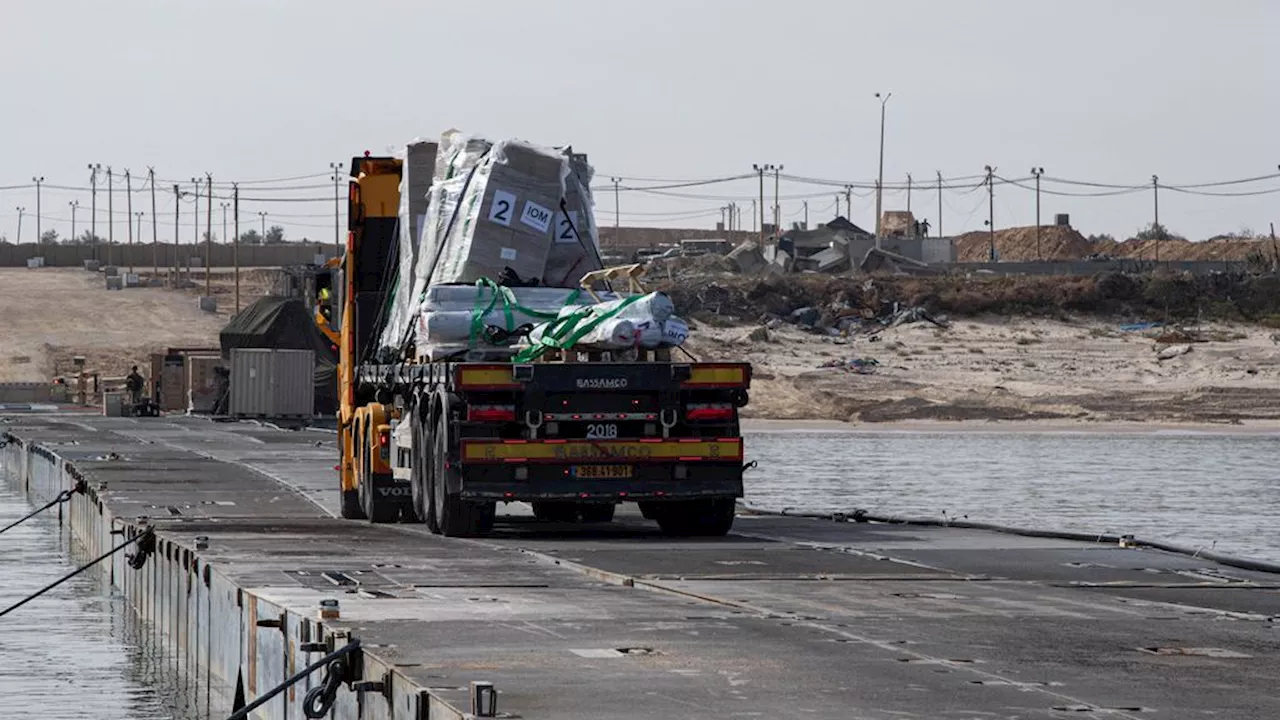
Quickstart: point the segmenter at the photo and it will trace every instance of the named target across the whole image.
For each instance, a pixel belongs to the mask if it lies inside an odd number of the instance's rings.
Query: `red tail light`
[[[469,422],[514,422],[516,419],[515,406],[482,405],[468,406],[467,418]]]
[[[732,420],[734,416],[734,409],[732,405],[728,404],[692,404],[688,407],[687,418],[690,421],[713,421],[717,420],[724,421]]]
[[[389,445],[389,432],[381,432],[379,435],[379,443],[382,448],[387,448]]]

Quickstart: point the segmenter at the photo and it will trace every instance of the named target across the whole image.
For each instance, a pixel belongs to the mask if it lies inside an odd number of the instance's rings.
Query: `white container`
[[[309,350],[257,349],[235,349],[231,352],[230,415],[242,417],[311,417],[314,413],[315,392],[314,371],[315,365],[314,352]]]
[[[103,415],[109,417],[119,417],[124,415],[124,410],[126,393],[122,392],[103,392]]]

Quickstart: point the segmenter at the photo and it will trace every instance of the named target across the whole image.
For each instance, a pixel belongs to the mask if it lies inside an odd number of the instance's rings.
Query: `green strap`
[[[598,306],[589,306],[551,322],[543,331],[542,336],[533,344],[517,353],[513,360],[518,363],[528,362],[539,357],[550,349],[564,350],[572,347],[583,337],[605,321],[617,316],[623,310],[645,296],[641,295],[632,295],[619,302],[618,306],[606,312],[597,313]]]
[[[482,278],[476,281],[477,295],[472,310],[468,342],[468,347],[475,347],[477,339],[486,327],[486,318],[501,300],[505,324],[505,330],[510,331],[515,329],[515,311],[535,319],[553,321],[559,318],[559,312],[547,312],[537,310],[521,305],[510,288],[497,284],[489,278]],[[576,303],[582,292],[581,288],[576,288],[562,304],[566,306]],[[487,305],[483,302],[486,290],[492,293]]]

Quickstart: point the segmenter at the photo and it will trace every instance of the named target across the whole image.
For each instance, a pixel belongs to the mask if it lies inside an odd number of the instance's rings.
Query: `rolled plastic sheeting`
[[[417,337],[421,343],[430,344],[466,343],[474,339],[477,343],[483,341],[483,332],[486,327],[495,326],[508,330],[512,330],[524,324],[537,324],[544,321],[513,309],[509,321],[507,312],[501,309],[495,309],[484,315],[473,339],[473,312],[469,310],[436,310],[426,311],[420,314]]]

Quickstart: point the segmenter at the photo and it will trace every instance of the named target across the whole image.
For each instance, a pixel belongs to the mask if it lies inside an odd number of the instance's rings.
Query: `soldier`
[[[130,374],[126,377],[126,388],[129,392],[131,404],[135,406],[141,403],[143,390],[145,383],[144,379],[138,371],[138,366],[132,366]]]

